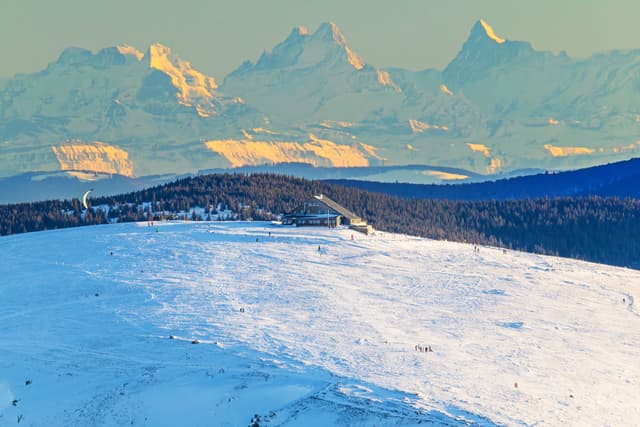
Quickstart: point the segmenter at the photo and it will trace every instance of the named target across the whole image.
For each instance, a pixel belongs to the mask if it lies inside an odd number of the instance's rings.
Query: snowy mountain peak
[[[144,57],[144,53],[132,46],[127,44],[121,44],[116,47],[116,48],[120,54],[127,55],[131,55],[135,57],[138,61],[141,61]]]
[[[321,24],[313,35],[314,37],[321,38],[325,38],[326,40],[330,40],[340,45],[346,45],[346,40],[339,28],[335,23],[331,22],[325,22]]]
[[[499,45],[503,45],[507,40],[497,35],[491,25],[481,18],[480,20],[476,21],[471,30],[468,38],[465,44],[472,44],[476,46],[482,45],[487,47],[491,46],[495,47]]]
[[[99,68],[103,69],[111,66],[124,65],[129,63],[129,57],[134,56],[139,62],[144,55],[132,46],[125,45],[121,45],[117,47],[108,47],[101,49],[95,54],[87,49],[75,47],[67,48],[61,53],[58,59],[51,65],[64,67],[69,66],[76,66],[87,65],[95,68]]]
[[[485,35],[496,43],[501,44],[505,42],[505,39],[502,38],[496,35],[493,29],[487,22],[482,19],[480,19],[476,25],[477,27],[479,23],[479,26],[482,27],[482,31],[483,29]]]
[[[365,63],[361,57],[351,50],[347,43],[346,39],[336,24],[332,22],[326,22],[321,24],[312,36],[312,39],[328,41],[341,47],[344,51],[350,64],[356,69],[359,70],[363,68]]]
[[[148,51],[148,56],[151,62],[155,59],[153,58],[168,57],[171,53],[171,49],[167,46],[160,43],[154,43],[149,46]]]
[[[308,29],[304,26],[297,26],[299,27],[294,27],[291,31],[289,35],[283,42],[276,46],[276,48],[282,44],[289,45],[293,45],[301,43],[302,40],[309,35]],[[276,50],[274,47],[274,51]]]
[[[92,52],[87,49],[76,47],[70,47],[63,50],[58,59],[57,63],[61,64],[70,65],[87,62],[93,56]]]
[[[218,86],[213,77],[207,76],[193,68],[190,62],[184,60],[172,53],[170,48],[158,43],[154,43],[148,48],[149,67],[158,70],[170,77],[173,85],[178,89],[177,97],[180,103],[187,106],[194,105],[202,107],[195,99],[202,99],[209,100],[213,98],[213,92]]]
[[[349,66],[359,70],[363,68],[365,64],[362,58],[352,51],[336,24],[329,21],[320,25],[313,34],[309,34],[307,28],[303,26],[295,27],[286,39],[274,47],[271,52],[265,51],[255,63],[246,62],[228,76],[227,80],[232,80],[234,77],[255,71],[262,71],[287,68],[298,69],[318,66],[331,68],[338,63],[343,62]]]
[[[485,20],[481,19],[473,25],[468,38],[463,45],[461,50],[451,63],[447,67],[444,72],[447,81],[457,85],[476,80],[485,76],[487,70],[493,68],[518,61],[528,61],[536,52],[528,42],[506,40],[496,35],[492,27]]]

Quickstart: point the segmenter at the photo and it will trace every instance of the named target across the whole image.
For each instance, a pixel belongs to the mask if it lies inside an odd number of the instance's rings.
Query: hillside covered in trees
[[[50,201],[0,206],[0,235],[6,235],[24,232],[120,221],[137,221],[171,219],[219,219],[218,211],[222,209],[233,212],[231,219],[248,220],[271,220],[292,209],[299,203],[314,194],[324,193],[363,217],[378,230],[441,239],[491,245],[537,253],[550,254],[618,265],[640,268],[640,245],[635,244],[640,236],[640,200],[593,197],[513,200],[509,201],[477,201],[473,202],[403,198],[320,182],[269,174],[219,174],[198,176],[132,193],[115,196],[90,198],[91,209],[85,211],[77,199],[69,201]],[[193,208],[200,208],[198,216]]]

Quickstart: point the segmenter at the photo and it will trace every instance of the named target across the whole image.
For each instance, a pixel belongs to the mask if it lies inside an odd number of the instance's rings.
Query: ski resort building
[[[369,235],[374,230],[363,219],[331,199],[324,195],[320,194],[312,197],[282,217],[282,225],[311,226],[335,227],[341,225],[345,225],[352,229]]]

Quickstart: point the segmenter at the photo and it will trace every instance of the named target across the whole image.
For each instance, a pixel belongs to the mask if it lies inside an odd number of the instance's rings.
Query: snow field
[[[32,425],[230,425],[248,425],[254,414],[260,415],[262,425],[416,425],[424,421],[439,424],[576,425],[634,425],[640,423],[640,346],[640,315],[632,300],[640,291],[640,271],[481,247],[477,254],[472,246],[383,233],[366,236],[343,229],[277,227],[263,223],[199,223],[121,224],[25,234],[0,238],[0,319],[6,330],[0,341],[0,425],[14,425],[20,415]],[[416,346],[432,347],[432,352],[416,351]]]

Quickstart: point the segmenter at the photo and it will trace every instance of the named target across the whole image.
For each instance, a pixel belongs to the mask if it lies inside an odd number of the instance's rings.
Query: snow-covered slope
[[[0,319],[4,328],[0,341],[0,425],[61,425],[192,425],[247,426],[257,413],[261,426],[336,425],[387,426],[428,424],[443,425],[637,425],[640,421],[637,397],[640,392],[640,314],[633,298],[640,296],[640,275],[638,271],[482,247],[478,253],[469,245],[435,241],[377,232],[367,237],[345,229],[283,228],[264,223],[162,223],[109,225],[0,237]]]

